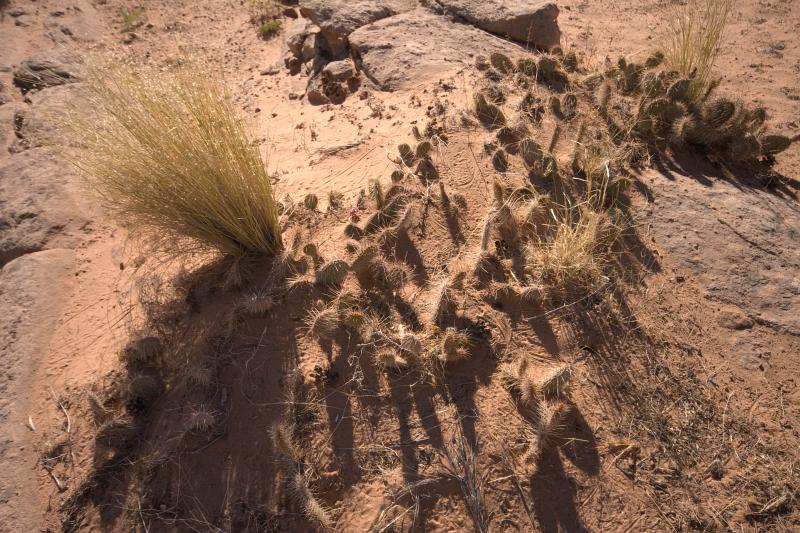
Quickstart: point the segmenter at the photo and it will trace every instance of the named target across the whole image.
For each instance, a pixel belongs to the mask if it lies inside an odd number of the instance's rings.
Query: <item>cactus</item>
[[[541,146],[537,142],[530,138],[526,138],[521,141],[519,145],[519,150],[525,164],[528,169],[534,168],[542,159],[544,154]]]
[[[542,167],[542,175],[544,179],[549,180],[555,180],[558,175],[558,168],[557,163],[554,157],[550,154],[546,154],[543,158],[541,163]]]
[[[716,128],[720,128],[731,119],[736,111],[736,105],[730,100],[724,98],[720,98],[705,107],[703,114],[704,121],[711,127]]]
[[[581,81],[581,85],[588,89],[592,91],[597,89],[604,80],[604,76],[598,73],[597,74],[593,74],[586,77]]]
[[[782,152],[788,148],[797,138],[794,139],[784,135],[773,134],[761,137],[761,153],[768,155],[773,155]]]
[[[475,66],[477,70],[481,71],[485,71],[489,69],[490,65],[486,57],[482,55],[477,55],[475,59]]]
[[[403,180],[404,176],[405,178],[405,173],[401,170],[397,169],[392,172],[391,177],[391,181],[394,183],[398,183]]]
[[[650,102],[645,106],[644,113],[653,120],[653,127],[658,134],[663,130],[670,127],[684,112],[683,108],[676,104],[664,98],[658,98]]]
[[[527,76],[531,76],[532,77],[536,75],[537,65],[535,61],[530,58],[526,57],[518,60],[517,65],[517,71]]]
[[[419,126],[414,125],[412,128],[412,135],[414,136],[415,140],[419,142],[419,141],[423,140],[423,136],[420,131],[418,127]]]
[[[541,120],[544,113],[544,107],[541,99],[529,92],[525,94],[525,95],[519,105],[520,112],[527,117],[533,122],[538,124]]]
[[[488,128],[493,129],[506,125],[506,118],[502,111],[496,106],[487,102],[485,98],[482,94],[476,94],[474,98],[475,110],[476,115],[483,125]]]
[[[550,142],[549,142],[547,151],[551,154],[553,153],[560,137],[561,129],[560,125],[556,124],[552,132]]]
[[[642,77],[639,85],[641,90],[647,95],[653,97],[662,95],[665,90],[663,73],[647,72]]]
[[[562,114],[561,105],[561,101],[558,96],[554,95],[550,95],[548,102],[549,106],[553,114],[557,116],[561,116]]]
[[[317,284],[324,286],[337,286],[343,283],[347,275],[349,269],[349,265],[345,261],[336,259],[328,262],[322,265],[317,271],[315,275],[315,280]]]
[[[427,159],[432,151],[432,145],[430,141],[422,141],[417,145],[415,153],[418,159]]]
[[[307,209],[312,210],[316,210],[318,203],[318,197],[314,194],[307,194],[304,199],[304,205]]]
[[[562,82],[567,81],[567,77],[559,68],[557,60],[550,56],[543,56],[539,58],[538,67],[538,79],[549,82]]]
[[[505,102],[506,98],[501,87],[497,84],[492,83],[487,87],[480,92],[493,103],[497,104],[501,104]]]
[[[414,152],[409,144],[405,143],[401,143],[403,144],[398,145],[398,151],[401,158],[406,164],[410,164],[414,159]]]
[[[670,85],[669,86],[666,93],[667,98],[673,101],[686,101],[688,98],[691,85],[691,81],[687,78],[679,78]]]
[[[492,66],[500,72],[504,74],[510,73],[514,71],[514,66],[511,60],[506,55],[499,52],[495,52],[490,55],[490,62]]]
[[[570,51],[563,57],[562,64],[565,70],[569,72],[574,72],[577,68],[578,64],[578,60],[576,55],[574,51]]]
[[[660,51],[656,51],[646,59],[645,63],[645,67],[649,69],[655,68],[661,65],[664,59],[664,54]]]
[[[508,161],[506,152],[502,149],[498,149],[495,153],[492,158],[492,163],[495,169],[501,172],[506,172],[508,169]]]
[[[562,108],[565,118],[570,119],[577,115],[577,105],[578,101],[576,95],[573,93],[568,93],[563,96],[562,103]]]
[[[605,113],[607,110],[609,99],[610,101],[611,89],[610,84],[606,83],[602,83],[597,90],[595,95],[595,99],[596,105],[598,109],[601,113]]]
[[[750,133],[746,133],[743,135],[730,137],[726,139],[725,143],[720,142],[721,145],[724,144],[724,150],[728,158],[734,162],[741,162],[751,160],[759,156],[762,150],[761,145],[756,137]]]

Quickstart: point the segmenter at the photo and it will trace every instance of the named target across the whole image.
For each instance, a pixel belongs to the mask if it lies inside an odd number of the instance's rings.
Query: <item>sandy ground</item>
[[[324,197],[332,189],[343,193],[349,206],[370,178],[387,179],[394,166],[389,157],[398,142],[410,139],[410,125],[425,122],[427,106],[441,100],[454,110],[463,109],[475,74],[467,70],[448,78],[457,90],[438,92],[435,81],[407,91],[386,94],[369,88],[367,97],[350,96],[342,106],[311,106],[307,101],[288,99],[296,80],[284,72],[261,74],[283,57],[281,38],[265,41],[257,37],[240,2],[217,0],[199,1],[142,1],[147,20],[130,43],[122,43],[121,14],[135,3],[118,0],[100,2],[12,1],[7,10],[21,7],[26,14],[0,20],[0,78],[12,100],[0,107],[0,119],[13,122],[12,106],[26,106],[11,84],[10,67],[39,51],[65,47],[159,63],[189,52],[220,61],[243,115],[268,158],[268,169],[276,179],[277,194],[300,198],[309,191]],[[42,468],[41,454],[66,434],[77,457],[89,456],[94,423],[80,416],[87,408],[70,403],[90,390],[99,391],[112,380],[118,352],[138,325],[137,297],[169,291],[167,274],[180,268],[148,256],[140,269],[131,266],[141,253],[120,228],[95,208],[88,210],[86,224],[70,246],[37,253],[23,261],[44,265],[22,280],[6,265],[0,287],[24,308],[19,357],[2,363],[11,379],[3,383],[3,402],[11,414],[2,421],[5,446],[0,462],[3,472],[0,531],[58,531],[59,482]],[[647,274],[641,292],[630,301],[648,325],[672,339],[683,338],[687,351],[666,350],[676,380],[694,378],[695,366],[684,368],[680,357],[694,359],[705,353],[702,376],[695,376],[714,405],[727,409],[743,411],[778,441],[797,446],[800,388],[796,385],[798,337],[759,324],[745,333],[725,326],[725,317],[742,315],[740,308],[701,297],[707,287],[695,278],[676,286],[674,278],[687,272],[680,259],[661,254],[659,271]],[[800,109],[800,52],[796,36],[800,30],[800,4],[787,0],[739,3],[716,66],[724,81],[721,91],[768,107],[776,129],[798,134]],[[647,490],[626,479],[613,452],[603,452],[603,472],[599,479],[586,473],[568,478],[575,483],[620,485],[627,499],[603,500],[603,489],[582,490],[566,483],[541,481],[541,489],[557,494],[580,491],[553,511],[536,512],[537,520],[516,530],[613,531],[669,530],[670,520],[657,518],[670,510],[660,508]],[[671,2],[598,2],[560,2],[563,43],[584,53],[588,61],[647,54],[663,27],[663,15],[674,6]],[[366,531],[368,519],[384,505],[380,481],[355,485],[350,499],[364,506],[343,511],[339,531]],[[595,440],[610,446],[617,423],[607,409],[591,406],[600,396],[588,392],[581,397],[583,417],[590,420]],[[441,502],[431,512],[430,531],[460,530],[469,524],[460,508],[448,519],[449,503]],[[736,342],[759,346],[770,353],[767,374],[737,360]],[[481,144],[476,138],[454,142],[451,176],[465,170],[478,175],[457,147]],[[797,180],[800,152],[794,148],[779,158],[776,170],[791,179]],[[552,334],[554,345],[569,337],[568,323]],[[92,523],[83,530],[118,530],[124,526]],[[488,184],[468,179],[476,194],[489,194]],[[71,32],[54,30],[53,19],[68,21]],[[77,460],[69,478],[76,483],[83,464]],[[713,505],[724,499],[725,487],[714,489]],[[73,194],[93,203],[77,181]],[[654,397],[670,394],[647,386],[643,390]],[[530,349],[548,353],[547,343]],[[200,460],[191,467],[213,469]],[[438,252],[425,249],[434,263]],[[12,156],[4,150],[0,163]],[[785,523],[786,532],[799,525]],[[587,374],[594,372],[587,358]]]

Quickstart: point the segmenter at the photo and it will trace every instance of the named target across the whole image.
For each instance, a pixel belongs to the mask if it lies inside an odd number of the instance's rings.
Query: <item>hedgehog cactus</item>
[[[538,64],[538,76],[540,80],[551,82],[563,82],[567,80],[566,76],[559,68],[558,61],[553,57],[544,55],[540,58]]]
[[[563,57],[562,64],[565,70],[569,72],[574,72],[577,68],[578,64],[578,60],[576,55],[574,51],[570,51]]]
[[[673,101],[685,101],[688,99],[692,81],[687,78],[679,78],[668,87],[666,94],[669,99]]]
[[[645,67],[649,69],[655,68],[661,65],[664,59],[664,54],[660,51],[656,51],[646,59],[645,63]]]
[[[527,168],[531,169],[541,162],[544,154],[541,146],[537,142],[530,138],[526,138],[521,141],[519,145],[519,151]]]
[[[416,148],[416,157],[419,159],[424,159],[428,158],[432,150],[432,146],[431,142],[426,140],[419,143]]]
[[[731,161],[740,162],[751,160],[758,157],[761,153],[762,149],[761,145],[756,137],[750,133],[745,133],[744,135],[731,138],[727,143],[726,150],[727,154]]]
[[[657,73],[655,72],[648,72],[643,75],[639,84],[641,89],[646,95],[653,96],[660,96],[665,92],[664,80],[664,76],[662,72]]]
[[[555,115],[559,116],[562,114],[561,105],[561,100],[555,95],[551,95],[548,101],[550,109]]]
[[[495,169],[500,172],[506,172],[508,169],[508,159],[506,153],[503,149],[498,149],[495,153],[492,158],[492,163]]]
[[[792,138],[784,135],[775,134],[771,135],[766,135],[760,138],[761,146],[761,152],[766,155],[773,155],[782,152],[788,148],[798,137]]]
[[[316,210],[318,203],[318,197],[312,193],[305,196],[304,201],[304,205],[307,209],[312,210]]]
[[[571,118],[577,115],[577,105],[578,103],[576,95],[573,93],[567,93],[562,100],[562,108],[565,118]]]
[[[414,152],[409,144],[403,143],[398,146],[398,151],[401,158],[406,164],[413,162],[414,156]]]
[[[611,91],[611,86],[607,83],[602,83],[598,89],[595,95],[596,104],[599,111],[603,113],[607,112],[608,103],[610,99]]]
[[[736,105],[730,100],[723,98],[719,98],[713,102],[704,109],[703,116],[704,120],[710,127],[719,128],[725,124],[733,117],[736,110]]]
[[[502,111],[496,106],[487,102],[485,98],[482,94],[479,93],[474,96],[475,112],[477,117],[485,127],[493,129],[498,128],[506,124],[506,119]]]
[[[527,76],[535,76],[537,71],[537,65],[535,61],[530,58],[526,57],[518,60],[517,65],[517,71]]]
[[[596,74],[592,74],[586,77],[582,80],[581,84],[589,90],[595,90],[604,80],[604,76],[598,73]]]
[[[511,60],[506,55],[499,52],[495,52],[490,55],[490,62],[492,66],[500,72],[504,74],[510,73],[514,71],[514,66]]]

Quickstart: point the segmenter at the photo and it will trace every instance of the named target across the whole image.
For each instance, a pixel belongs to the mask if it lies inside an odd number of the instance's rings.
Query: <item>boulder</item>
[[[54,42],[60,45],[69,44],[73,42],[94,42],[105,30],[101,22],[102,18],[89,0],[75,0],[65,8],[52,11],[44,18],[43,23],[46,35]]]
[[[308,19],[302,18],[298,18],[290,21],[285,25],[284,42],[286,47],[291,54],[296,57],[300,57],[302,53],[302,49],[304,41],[311,31],[312,24]]]
[[[22,62],[13,69],[13,83],[25,93],[29,91],[78,81],[78,61],[77,57],[67,52],[59,50],[54,50],[32,56]]]
[[[470,25],[454,22],[423,8],[417,9],[380,20],[362,27],[350,34],[349,39],[351,50],[362,72],[382,90],[389,91],[415,86],[427,78],[440,78],[473,63],[475,54],[488,55],[493,52],[502,52],[513,57],[521,55],[525,51],[516,45],[487,33]]]
[[[334,61],[329,63],[323,68],[322,72],[323,76],[332,81],[343,82],[357,75],[353,64],[351,60],[345,59],[346,60]]]
[[[416,1],[412,0],[306,0],[301,7],[301,14],[310,19],[319,27],[329,49],[334,58],[342,57],[346,53],[348,36],[355,30],[369,23],[403,12],[408,11],[416,7]]]
[[[54,144],[57,140],[57,125],[59,121],[67,119],[64,115],[64,109],[85,109],[89,104],[81,90],[80,84],[70,84],[45,88],[30,95],[30,105],[18,107],[14,115],[14,122],[15,132],[19,142],[24,148]],[[81,103],[76,102],[81,99]]]
[[[557,20],[559,10],[555,3],[532,0],[435,0],[446,12],[456,16],[486,31],[532,46],[543,49],[550,49],[560,43],[560,31]]]
[[[84,207],[75,194],[81,190],[80,180],[63,161],[59,161],[45,148],[34,148],[13,155],[0,162],[0,266],[18,257],[28,253],[54,247],[73,247],[77,241],[77,234],[86,223]]]

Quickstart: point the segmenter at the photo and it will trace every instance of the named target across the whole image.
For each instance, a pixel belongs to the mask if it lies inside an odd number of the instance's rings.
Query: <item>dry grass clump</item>
[[[163,69],[117,65],[91,69],[85,81],[93,113],[69,113],[62,121],[65,137],[78,141],[64,150],[67,158],[85,174],[107,204],[124,223],[152,238],[166,250],[175,253],[194,251],[216,251],[238,257],[248,254],[274,254],[281,246],[277,209],[267,173],[257,147],[250,142],[221,77],[213,67],[195,64]]]
[[[692,79],[688,89],[690,101],[696,100],[704,94],[711,80],[712,70],[727,23],[733,9],[733,0],[699,0],[682,8],[669,22],[669,34],[665,37],[664,50],[664,59],[668,67],[678,72],[681,77]]]
[[[610,220],[606,214],[587,210],[581,210],[576,220],[567,219],[560,222],[549,237],[540,244],[532,247],[534,258],[542,280],[548,287],[558,293],[587,292],[597,288],[604,278],[604,270],[609,260],[612,246],[620,231]]]

